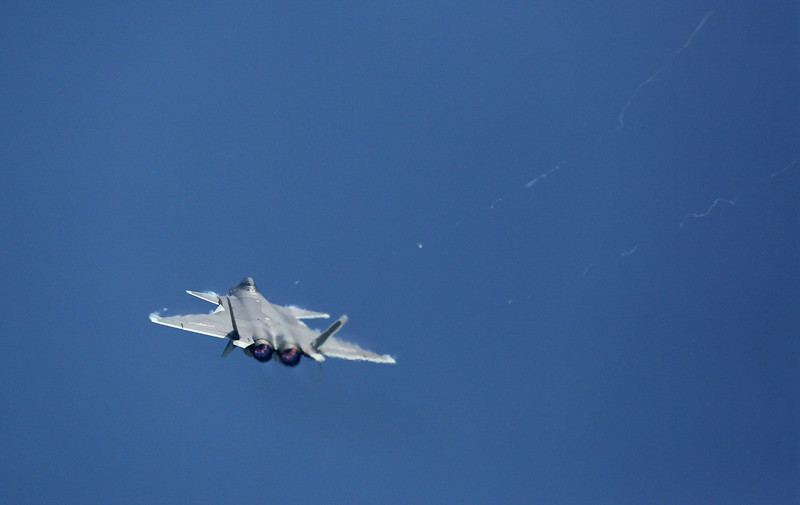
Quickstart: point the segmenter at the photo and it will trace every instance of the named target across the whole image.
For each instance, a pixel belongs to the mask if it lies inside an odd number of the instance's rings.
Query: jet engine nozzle
[[[287,366],[292,367],[296,366],[299,364],[302,354],[296,347],[291,347],[281,351],[279,354],[279,358],[282,363]]]
[[[272,348],[269,344],[262,341],[259,341],[253,346],[252,351],[253,357],[257,360],[261,362],[266,362],[270,360],[272,356],[273,352]]]

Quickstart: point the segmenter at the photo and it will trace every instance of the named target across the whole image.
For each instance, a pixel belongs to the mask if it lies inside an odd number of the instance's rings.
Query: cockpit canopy
[[[254,292],[258,290],[252,277],[246,277],[236,286],[230,290],[229,294],[233,294],[234,291],[243,290]]]

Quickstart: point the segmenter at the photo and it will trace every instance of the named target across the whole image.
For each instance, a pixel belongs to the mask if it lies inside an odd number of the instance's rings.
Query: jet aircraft
[[[150,314],[150,320],[155,323],[228,340],[222,354],[225,358],[238,346],[246,355],[264,363],[275,357],[284,365],[292,367],[298,365],[303,355],[320,362],[329,357],[385,363],[396,363],[391,356],[377,354],[350,343],[338,339],[333,336],[347,321],[347,316],[343,315],[325,331],[320,333],[309,328],[302,320],[318,318],[329,318],[329,315],[289,306],[275,305],[266,300],[257,288],[252,278],[248,277],[229,290],[227,295],[186,291],[192,295],[218,306],[212,313],[194,315],[162,317],[157,313]]]

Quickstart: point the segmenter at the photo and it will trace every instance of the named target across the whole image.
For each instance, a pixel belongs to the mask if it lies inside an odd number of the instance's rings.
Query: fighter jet
[[[258,290],[253,279],[248,277],[229,290],[228,295],[188,291],[192,295],[216,305],[216,309],[212,313],[194,315],[162,317],[157,313],[150,314],[150,320],[155,323],[228,340],[221,357],[227,357],[236,347],[241,348],[246,355],[262,362],[267,362],[274,357],[282,364],[291,367],[297,366],[303,355],[320,362],[329,357],[385,363],[396,363],[391,356],[377,354],[332,336],[348,321],[345,314],[322,333],[310,329],[302,320],[318,318],[330,318],[328,314],[315,312],[291,306],[286,307],[269,303]]]

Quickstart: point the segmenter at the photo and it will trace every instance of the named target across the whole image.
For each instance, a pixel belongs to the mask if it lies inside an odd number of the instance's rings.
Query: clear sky
[[[630,1],[606,2],[3,2],[0,6],[0,279],[4,293],[0,363],[0,503],[265,503],[800,504],[800,3],[793,1]],[[295,370],[247,359],[240,351],[222,360],[223,341],[151,324],[148,313],[180,314],[208,311],[209,305],[185,294],[184,289],[223,291],[250,275],[270,301],[351,317],[339,336],[398,359],[396,365],[306,360]]]

